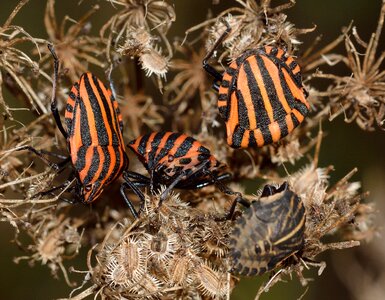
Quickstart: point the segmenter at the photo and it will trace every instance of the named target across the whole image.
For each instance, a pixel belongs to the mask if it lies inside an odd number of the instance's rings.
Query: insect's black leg
[[[193,182],[189,182],[178,186],[178,188],[183,189],[200,189],[209,185],[214,184],[216,183],[214,182],[219,182],[228,180],[232,178],[232,174],[230,173],[224,173],[216,177],[216,180],[212,179],[213,178],[203,180],[201,181]]]
[[[144,196],[141,192],[133,183],[128,180],[128,181],[123,182],[120,188],[120,192],[122,196],[129,208],[131,212],[135,219],[137,219],[139,216],[137,212],[134,207],[134,206],[125,193],[125,192],[126,189],[130,189],[140,198],[142,203],[144,202]]]
[[[214,54],[216,50],[223,41],[228,35],[231,31],[231,28],[229,24],[226,20],[222,20],[225,25],[226,25],[226,29],[214,44],[208,53],[207,53],[202,62],[203,67],[206,71],[208,73],[215,78],[216,81],[222,81],[222,74],[215,70],[215,68],[211,66],[208,62],[210,59]]]
[[[125,189],[131,189],[140,200],[141,204],[140,209],[141,211],[143,207],[145,202],[145,197],[142,192],[138,189],[137,183],[132,182],[129,177],[129,172],[125,171],[123,174],[123,178],[125,181],[121,186],[121,187],[120,191],[131,212],[135,218],[138,218],[138,214],[135,209],[131,201],[129,200],[124,192]],[[139,182],[138,186],[141,183]]]
[[[132,179],[137,180],[140,182],[147,182],[147,185],[151,184],[150,183],[150,178],[138,173],[131,171],[126,171],[125,174],[128,177]]]
[[[239,203],[246,207],[250,207],[250,205],[249,201],[248,201],[243,198],[241,193],[232,191],[231,189],[218,180],[218,177],[211,173],[212,178],[217,187],[224,193],[228,195],[236,195],[236,197],[233,202],[229,210],[226,214],[225,219],[228,220],[232,219],[235,211],[236,205],[238,203]]]
[[[182,171],[166,189],[167,190],[164,190],[160,197],[159,202],[159,207],[160,207],[162,203],[167,197],[171,191],[181,180],[185,180],[205,168],[209,162],[207,159],[206,161],[202,161],[199,165],[194,168],[189,170],[189,173],[185,172],[187,171]]]
[[[31,152],[35,154],[45,163],[55,170],[59,170],[60,168],[61,167],[57,164],[52,162],[43,155],[47,155],[56,156],[56,154],[46,151],[42,150],[38,150],[33,147],[29,146],[21,146],[23,147],[16,148],[15,151],[19,151],[26,150]]]
[[[59,113],[57,107],[56,91],[58,78],[59,62],[58,58],[55,52],[54,48],[52,44],[48,44],[48,48],[52,55],[54,60],[54,74],[52,90],[51,107],[51,111],[55,119],[57,126],[64,137],[66,140],[68,137],[68,135],[62,124]]]

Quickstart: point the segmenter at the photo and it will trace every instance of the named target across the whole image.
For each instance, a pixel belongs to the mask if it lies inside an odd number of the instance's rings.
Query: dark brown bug
[[[278,188],[269,185],[265,186],[260,199],[252,203],[250,207],[246,209],[241,217],[236,220],[234,228],[230,236],[230,256],[232,260],[232,273],[245,276],[250,276],[259,275],[272,270],[281,264],[281,263],[304,247],[305,213],[305,209],[301,200],[296,194],[289,190],[286,183]]]
[[[128,172],[128,175],[136,186],[141,186],[149,185],[152,192],[161,185],[167,185],[166,191],[162,194],[161,201],[165,198],[168,192],[175,187],[181,189],[197,189],[212,184],[216,184],[224,193],[232,195],[237,195],[237,201],[242,203],[243,201],[238,193],[233,192],[220,182],[229,178],[231,174],[223,172],[226,166],[218,161],[210,152],[210,151],[199,142],[193,138],[181,133],[167,132],[153,132],[139,137],[129,143],[128,147],[134,152],[150,174],[149,178],[143,176],[139,178],[137,173]],[[230,215],[233,213],[231,209]]]
[[[300,68],[294,58],[281,49],[268,46],[249,50],[245,52],[229,65],[222,75],[208,64],[208,60],[212,57],[216,49],[231,31],[229,24],[225,22],[227,29],[216,42],[203,61],[203,68],[215,78],[214,88],[218,93],[218,104],[219,114],[225,121],[227,133],[227,143],[233,148],[256,146],[260,147],[277,141],[289,134],[302,122],[309,111],[309,104],[306,99],[307,93],[302,84]]]

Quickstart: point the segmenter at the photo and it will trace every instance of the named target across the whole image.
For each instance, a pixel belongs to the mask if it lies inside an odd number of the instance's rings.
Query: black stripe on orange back
[[[233,67],[229,67],[226,69],[226,73],[227,73],[231,76],[233,76],[237,74],[237,69],[231,68]]]
[[[223,87],[227,87],[227,89],[230,85],[230,82],[227,80],[222,80],[221,85]]]
[[[76,101],[76,94],[71,90],[69,94],[69,96],[72,100]]]
[[[282,70],[280,70],[279,75],[281,85],[288,104],[292,109],[294,108],[298,110],[303,116],[306,116],[308,112],[308,109],[305,104],[304,104],[299,100],[295,99],[285,79],[284,74]]]
[[[121,142],[119,139],[117,134],[118,130],[120,130],[116,112],[114,109],[113,105],[113,101],[112,99],[108,99],[105,97],[109,95],[104,94],[98,80],[96,76],[92,75],[92,78],[93,82],[97,89],[99,95],[103,104],[102,106],[99,106],[104,109],[106,114],[107,119],[107,123],[105,119],[105,121],[110,129],[112,134],[112,145],[117,145],[117,146],[121,144]],[[112,98],[112,93],[111,96]]]
[[[143,159],[145,157],[146,151],[146,147],[148,140],[150,136],[150,134],[146,134],[141,137],[137,151]],[[147,161],[146,164],[147,166]]]
[[[109,145],[109,144],[108,134],[106,129],[105,122],[108,120],[104,120],[101,109],[102,109],[100,104],[95,93],[98,91],[94,91],[92,87],[90,82],[90,78],[88,78],[88,73],[83,76],[88,99],[92,108],[93,116],[95,123],[97,134],[98,141],[97,142],[98,145],[105,146]],[[98,86],[98,84],[96,81],[95,85]],[[93,76],[92,75],[91,80],[93,80]]]
[[[291,117],[293,122],[293,126],[296,127],[300,124],[299,120],[297,118],[294,113],[291,113]]]
[[[71,124],[73,125],[72,130],[74,131],[75,127],[81,125],[80,129],[82,144],[86,146],[90,146],[92,144],[92,140],[89,127],[88,116],[86,108],[82,99],[79,99],[79,105],[75,105],[74,116],[73,120],[77,119],[76,118],[76,114],[80,114],[80,124]]]
[[[110,167],[111,162],[111,158],[110,153],[108,147],[101,147],[103,154],[104,160],[103,164],[102,169],[97,180],[99,181],[103,181],[106,185],[109,181],[110,182],[109,178],[106,178],[108,171]],[[113,176],[116,174],[112,173],[111,172],[111,176]],[[115,155],[114,152],[113,155]]]
[[[74,166],[77,172],[78,172],[82,171],[85,167],[86,163],[86,155],[87,147],[83,146],[81,146],[78,150],[76,155],[77,159],[75,163],[74,162]]]
[[[270,103],[272,107],[274,121],[281,120],[285,118],[286,114],[286,112],[280,100],[279,100],[275,86],[269,71],[266,67],[266,66],[263,60],[260,56],[256,56],[257,63],[259,68],[260,68],[264,85],[265,85],[269,100]],[[276,84],[278,85],[281,83],[277,82]],[[279,68],[279,72],[283,72],[280,70]],[[269,58],[268,55],[267,58]]]
[[[195,140],[191,137],[186,137],[186,138],[178,148],[176,152],[175,153],[174,157],[177,158],[185,156],[188,153],[192,146]]]
[[[250,130],[249,133],[249,143],[248,141],[249,146],[256,145],[257,145],[257,142],[255,137],[254,130]]]
[[[71,104],[67,103],[66,106],[66,111],[70,113],[73,113],[73,106]]]
[[[156,158],[156,164],[165,156],[167,155],[174,146],[175,142],[181,135],[180,133],[172,133],[168,138],[163,148],[159,153]]]
[[[280,138],[282,138],[288,135],[288,129],[286,121],[286,117],[280,120],[278,120],[278,124],[280,129]]]
[[[155,166],[157,162],[156,160],[155,162],[155,156],[158,149],[160,143],[165,134],[165,132],[158,132],[156,134],[151,142],[151,146],[150,149],[151,149],[148,155],[148,165],[149,169],[153,169]]]
[[[270,120],[264,105],[260,89],[249,64],[247,60],[244,63],[244,69],[246,73],[248,81],[248,85],[252,99],[252,101],[256,118],[257,127],[265,126],[265,125],[270,123]]]
[[[239,148],[241,145],[243,137],[245,133],[245,129],[237,125],[233,133],[232,138],[232,147],[237,148]]]
[[[112,172],[109,180],[111,181],[118,177],[120,174],[122,170],[122,166],[126,165],[128,160],[128,159],[125,152],[123,152],[121,147],[118,147],[114,146],[112,147],[114,151],[111,155],[114,155],[116,159],[115,161],[116,161]]]
[[[264,141],[264,145],[269,144],[273,142],[271,134],[269,127],[261,127],[261,131]]]
[[[245,101],[243,97],[242,93],[238,88],[235,92],[238,104],[238,124],[245,129],[250,128],[250,124],[248,114],[248,110],[246,106]]]
[[[94,178],[96,173],[99,168],[100,161],[100,157],[97,147],[93,147],[93,151],[92,158],[86,158],[92,160],[92,162],[86,176],[85,177],[82,183],[84,184],[82,185],[87,185],[88,183],[93,182],[95,178]]]
[[[299,72],[295,74],[293,74],[292,70],[285,62],[278,58],[273,56],[268,56],[276,65],[284,68],[288,73],[290,77],[291,77],[298,88],[302,88],[302,81],[301,72]]]
[[[202,145],[200,147],[199,145],[198,152],[199,152],[203,154],[206,154],[211,155],[210,150],[205,147]]]
[[[110,182],[116,178],[119,177],[124,168],[126,168],[128,164],[128,158],[126,152],[123,151],[122,147],[114,146],[111,147],[115,150],[114,151],[111,155],[115,155],[116,160],[114,168],[112,171],[109,181]]]

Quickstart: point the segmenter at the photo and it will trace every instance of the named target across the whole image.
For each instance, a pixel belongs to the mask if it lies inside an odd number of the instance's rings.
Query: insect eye
[[[86,192],[90,192],[92,189],[92,185],[88,185],[84,187],[84,189]]]

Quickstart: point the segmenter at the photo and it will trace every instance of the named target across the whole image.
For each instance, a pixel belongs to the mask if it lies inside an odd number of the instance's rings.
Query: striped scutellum
[[[306,99],[307,93],[302,84],[300,68],[294,58],[281,49],[268,46],[249,50],[245,52],[230,64],[223,74],[218,73],[213,67],[208,64],[208,60],[213,56],[215,50],[232,29],[226,21],[227,29],[217,41],[208,53],[203,61],[203,66],[207,72],[215,78],[214,88],[218,91],[218,107],[220,116],[225,120],[227,135],[227,143],[234,148],[244,148],[254,146],[260,147],[277,141],[289,134],[302,122],[309,111],[310,106]]]
[[[265,187],[259,200],[252,202],[250,207],[245,210],[241,217],[236,220],[232,231],[229,238],[229,254],[231,261],[231,272],[237,275],[250,276],[259,275],[272,270],[281,265],[287,259],[303,249],[304,245],[304,236],[306,215],[303,203],[299,197],[289,189],[286,182],[278,188],[268,185]]]

